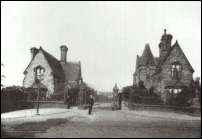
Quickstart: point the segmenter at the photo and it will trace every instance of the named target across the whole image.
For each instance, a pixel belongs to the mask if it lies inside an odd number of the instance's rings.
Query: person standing
[[[119,96],[119,100],[118,98],[119,102],[119,108],[121,111],[122,105],[122,94],[120,92],[118,96]]]
[[[89,109],[88,114],[91,115],[93,104],[94,106],[94,100],[92,95],[90,95],[89,98]]]
[[[70,96],[68,94],[66,98],[67,109],[70,109]]]

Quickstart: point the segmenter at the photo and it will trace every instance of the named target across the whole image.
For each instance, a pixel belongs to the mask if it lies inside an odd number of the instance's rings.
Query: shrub
[[[31,103],[27,102],[27,97],[28,97],[26,93],[24,93],[24,89],[23,87],[15,86],[10,86],[12,87],[7,87],[2,89],[1,92],[1,113],[4,112],[12,111],[22,109],[28,108],[32,108],[34,106]]]

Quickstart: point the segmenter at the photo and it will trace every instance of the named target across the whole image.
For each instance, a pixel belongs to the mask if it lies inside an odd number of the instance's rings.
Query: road
[[[40,128],[47,124],[49,122],[46,122],[40,125],[36,124],[31,127],[36,126],[34,133],[30,131],[22,134],[26,137],[36,137],[41,138],[45,137],[50,138],[50,137],[61,138],[95,138],[126,138],[147,137],[151,138],[160,137],[188,137],[186,138],[193,137],[201,137],[200,128],[201,130],[201,122],[200,118],[196,118],[180,114],[168,113],[157,113],[151,112],[147,113],[130,111],[126,109],[118,111],[112,111],[109,106],[105,105],[98,105],[93,109],[93,114],[89,116],[79,115],[74,116],[65,121],[52,125],[50,121],[49,124],[45,129],[40,131]],[[30,127],[29,124],[25,124],[20,127],[24,126],[24,129],[29,129],[25,126]],[[60,121],[61,119],[57,119]]]

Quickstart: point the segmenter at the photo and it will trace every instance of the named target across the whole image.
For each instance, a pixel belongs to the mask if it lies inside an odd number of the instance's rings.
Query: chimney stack
[[[171,34],[167,34],[166,28],[165,30],[164,28],[164,33],[161,38],[159,45],[159,49],[160,57],[162,57],[162,58],[167,54],[171,47],[172,37],[172,35]]]
[[[61,52],[61,62],[66,63],[67,61],[66,62],[67,53],[68,49],[66,45],[62,45],[60,46]]]
[[[38,51],[39,50],[35,47],[33,47],[29,50],[31,51],[31,61],[33,59]]]

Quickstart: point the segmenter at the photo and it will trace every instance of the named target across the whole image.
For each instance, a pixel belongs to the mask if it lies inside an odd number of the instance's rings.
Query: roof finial
[[[165,35],[167,30],[165,29],[164,29],[164,33]]]

